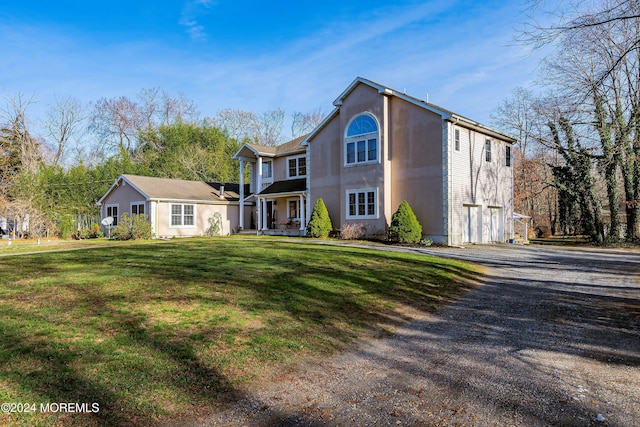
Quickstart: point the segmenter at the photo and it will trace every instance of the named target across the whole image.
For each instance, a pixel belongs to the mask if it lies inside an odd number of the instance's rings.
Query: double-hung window
[[[506,167],[510,167],[511,165],[511,146],[507,145],[506,148],[505,158],[506,162]]]
[[[377,122],[370,114],[362,114],[353,119],[347,129],[345,140],[345,165],[351,165],[373,163],[377,163],[379,159],[379,135]]]
[[[487,162],[491,162],[491,140],[487,139],[486,141],[485,139],[485,161]]]
[[[190,204],[171,204],[171,227],[190,227],[195,225],[195,210],[194,205]]]
[[[262,169],[261,173],[263,179],[271,179],[273,176],[273,166],[272,161],[263,161],[262,164]]]
[[[459,129],[455,129],[454,134],[454,147],[455,151],[460,151],[460,131]]]
[[[118,225],[118,210],[119,206],[116,204],[117,205],[107,205],[106,208],[106,216],[108,217],[112,217],[113,219],[112,226],[115,226],[114,227]]]
[[[306,168],[306,158],[307,157],[303,156],[298,157],[288,158],[288,174],[289,178],[302,177],[306,176],[307,173]]]
[[[377,219],[377,189],[366,189],[364,190],[355,190],[347,191],[347,219]]]
[[[135,202],[131,204],[131,216],[140,215],[144,215],[145,213],[145,203],[143,202]]]

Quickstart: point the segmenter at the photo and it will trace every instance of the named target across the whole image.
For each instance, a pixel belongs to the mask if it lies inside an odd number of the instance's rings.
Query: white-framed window
[[[507,145],[506,147],[505,154],[505,166],[507,167],[511,167],[511,155],[512,157],[511,150],[511,146]]]
[[[112,217],[113,221],[112,226],[115,226],[114,227],[118,225],[119,215],[119,205],[117,204],[113,204],[111,205],[106,205],[106,216],[108,217]]]
[[[267,180],[272,179],[273,175],[273,164],[271,160],[265,161],[263,160],[262,164],[262,168],[261,175],[262,173],[262,178]]]
[[[455,129],[454,132],[454,147],[455,151],[460,151],[460,131],[459,129]]]
[[[485,161],[487,162],[491,162],[491,140],[487,139],[485,141]]]
[[[138,215],[143,215],[146,213],[145,210],[145,202],[132,202],[130,208],[130,212],[131,216]]]
[[[291,178],[299,177],[303,177],[307,175],[306,166],[306,156],[299,156],[297,157],[291,157],[287,158],[288,173],[288,177]]]
[[[171,227],[191,227],[195,226],[195,205],[191,204],[171,204],[171,216],[170,223]]]
[[[376,120],[371,114],[362,114],[355,117],[351,122],[347,128],[344,147],[345,165],[351,165],[377,163],[379,160],[379,128]]]
[[[348,190],[346,194],[347,215],[346,216],[347,219],[378,219],[378,208],[377,204],[378,198],[378,192],[376,188],[370,189]]]

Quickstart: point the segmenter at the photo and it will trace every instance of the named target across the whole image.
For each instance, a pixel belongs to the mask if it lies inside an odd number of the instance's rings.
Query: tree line
[[[606,0],[597,4],[597,9],[573,9],[553,10],[554,17],[561,16],[551,26],[538,25],[544,2],[534,1],[530,3],[532,17],[528,26],[519,33],[519,41],[530,46],[538,47],[552,44],[554,48],[541,65],[541,74],[537,85],[527,88],[518,88],[493,111],[493,125],[513,134],[519,139],[514,155],[515,210],[532,216],[537,224],[547,228],[551,234],[575,235],[582,234],[589,236],[593,242],[640,241],[640,3],[636,0]]]
[[[104,98],[86,105],[73,98],[56,99],[48,108],[44,117],[33,118],[30,113],[34,100],[21,95],[8,96],[0,110],[0,228],[11,228],[16,237],[69,236],[79,228],[88,228],[100,217],[96,203],[122,173],[192,180],[223,182],[237,182],[239,178],[239,163],[231,158],[244,141],[265,145],[276,145],[309,132],[323,118],[320,110],[307,113],[296,112],[292,114],[290,134],[284,131],[285,111],[278,109],[259,114],[235,109],[222,109],[215,116],[200,118],[195,103],[181,95],[173,96],[159,89],[142,89],[134,98],[124,97]]]

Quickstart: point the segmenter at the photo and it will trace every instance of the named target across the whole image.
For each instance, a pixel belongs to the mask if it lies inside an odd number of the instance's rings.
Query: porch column
[[[158,236],[158,232],[157,225],[158,227],[157,216],[157,209],[156,202],[150,200],[148,204],[149,204],[149,219],[151,223],[152,231],[151,229],[152,235],[153,237],[157,238]],[[106,214],[106,209],[105,211],[105,216]]]
[[[254,192],[256,194],[260,193],[262,190],[262,158],[258,156],[257,158],[256,169],[256,185],[257,187]]]
[[[262,225],[261,218],[262,213],[261,204],[261,200],[258,196],[256,199],[256,210],[255,214],[256,218],[255,217],[256,223],[256,229],[258,233],[261,229],[261,223]]]
[[[305,206],[305,202],[304,197],[302,194],[299,196],[300,202],[299,200],[300,212],[300,229],[301,231],[306,229],[306,221]]]
[[[239,205],[239,230],[244,230],[244,198],[245,200],[244,191],[244,161],[240,158],[240,179],[239,198],[240,196]]]
[[[267,205],[266,198],[262,198],[262,204],[261,208],[262,212],[262,230],[266,230],[268,229],[267,218]]]

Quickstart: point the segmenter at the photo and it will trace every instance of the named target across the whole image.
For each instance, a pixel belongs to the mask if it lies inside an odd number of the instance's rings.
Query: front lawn
[[[183,415],[207,412],[229,394],[258,381],[265,369],[339,351],[357,338],[381,332],[406,319],[406,305],[427,311],[458,296],[479,273],[474,267],[460,262],[417,255],[334,246],[255,239],[221,239],[187,240],[0,258],[0,401],[24,405],[2,406],[15,412],[0,414],[0,425],[145,425]],[[72,408],[59,406],[61,402],[73,402]]]

